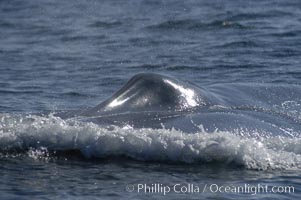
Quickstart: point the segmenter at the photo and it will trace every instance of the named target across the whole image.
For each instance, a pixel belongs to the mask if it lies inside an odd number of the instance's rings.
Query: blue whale
[[[206,132],[212,132],[216,130],[229,132],[236,135],[241,135],[249,137],[268,137],[277,135],[289,137],[294,137],[301,128],[300,118],[291,115],[281,109],[282,102],[291,101],[296,101],[301,98],[300,88],[296,86],[284,86],[279,88],[256,85],[253,86],[229,84],[222,85],[222,84],[206,87],[199,87],[193,84],[181,81],[171,77],[163,75],[150,73],[142,73],[134,76],[119,90],[111,97],[93,108],[56,114],[62,118],[71,118],[86,122],[91,122],[105,126],[115,125],[118,126],[128,126],[134,128],[153,128],[158,129],[162,128],[169,129],[173,128],[188,133],[194,133],[204,129]]]

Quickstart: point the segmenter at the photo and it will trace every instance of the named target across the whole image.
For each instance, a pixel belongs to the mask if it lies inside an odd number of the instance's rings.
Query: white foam
[[[46,150],[67,150],[76,149],[81,151],[84,156],[88,157],[127,156],[135,159],[142,160],[194,163],[203,162],[215,162],[228,164],[233,163],[238,165],[242,165],[249,169],[288,169],[301,170],[301,138],[292,138],[276,137],[255,139],[251,138],[244,138],[228,132],[217,131],[209,133],[202,129],[196,134],[188,134],[176,130],[141,128],[143,129],[133,129],[128,126],[123,128],[117,127],[102,127],[92,123],[86,123],[58,118],[51,115],[43,117],[32,115],[22,116],[20,115],[0,114],[0,151],[4,151],[17,149],[27,151],[30,157],[37,158],[44,155],[48,155]]]

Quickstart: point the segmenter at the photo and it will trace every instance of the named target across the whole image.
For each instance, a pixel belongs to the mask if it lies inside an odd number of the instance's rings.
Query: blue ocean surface
[[[296,0],[213,1],[183,0],[98,0],[84,1],[34,0],[30,1],[14,0],[0,0],[0,199],[200,199],[301,199],[301,2]],[[141,115],[141,111],[132,114],[133,108],[129,107],[123,118],[125,124],[115,124],[115,115],[110,116],[111,124],[96,123],[92,120],[74,117],[61,117],[60,113],[90,109],[108,99],[138,73],[161,74],[205,90],[205,98],[218,100],[201,110],[194,121],[195,110],[183,113],[172,122],[180,127],[191,128],[193,133],[167,126],[162,122],[167,118],[156,117],[156,121],[144,126],[140,122],[149,120],[148,115]],[[154,87],[137,88],[142,92],[159,91]],[[171,107],[161,106],[161,113]],[[156,99],[165,100],[164,93]],[[134,122],[140,123],[140,127],[133,126]],[[171,85],[180,91],[184,88]]]

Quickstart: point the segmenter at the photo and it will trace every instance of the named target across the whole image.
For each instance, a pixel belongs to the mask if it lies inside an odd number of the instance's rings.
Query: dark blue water
[[[259,1],[199,1],[195,0],[177,1],[144,0],[138,1],[31,1],[1,0],[0,5],[0,148],[0,199],[122,199],[191,199],[299,199],[301,190],[301,143],[300,134],[301,108],[301,4],[298,0],[284,1],[269,0]],[[116,128],[109,130],[95,124],[65,121],[52,115],[39,116],[32,113],[43,113],[84,108],[94,106],[106,99],[135,74],[140,72],[154,72],[176,77],[202,87],[215,88],[221,87],[230,88],[237,87],[248,94],[248,88],[256,89],[258,84],[266,89],[265,100],[272,107],[295,122],[297,128],[290,131],[294,138],[276,138],[257,140],[240,138],[224,132],[209,133],[202,131],[195,135],[186,136],[175,130],[136,129],[132,130]],[[179,184],[194,184],[202,187],[206,184],[232,185],[239,186],[245,184],[255,185],[262,184],[273,186],[293,186],[296,191],[289,193],[260,193],[255,195],[231,193],[209,192],[195,194],[187,193],[152,194],[137,193],[138,183],[170,185]],[[133,184],[135,188],[133,192],[126,191],[127,184]],[[244,99],[248,96],[240,96],[237,100]],[[282,88],[293,88],[289,92]]]

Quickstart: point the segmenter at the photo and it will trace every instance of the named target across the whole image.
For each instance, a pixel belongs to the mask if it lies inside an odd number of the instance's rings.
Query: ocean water
[[[228,1],[217,0],[209,1],[188,0],[184,1],[137,0],[125,1],[118,0],[82,1],[35,0],[31,1],[1,0],[0,5],[0,187],[0,199],[300,199],[301,195],[301,56],[301,4],[298,0]],[[160,128],[105,127],[99,124],[71,119],[62,119],[54,114],[60,111],[77,110],[95,106],[109,97],[120,88],[134,75],[143,72],[164,74],[209,90],[215,95],[228,96],[231,104],[238,107],[239,111],[255,112],[273,127],[285,133],[284,137],[274,135],[272,128],[267,137],[244,137],[250,133],[246,129],[242,135],[222,130],[208,130],[200,123],[196,132],[192,135],[176,129]],[[209,122],[218,123],[218,119],[230,127],[239,123],[222,117]],[[257,185],[268,186],[268,191],[256,191]],[[239,187],[249,188],[241,192],[234,192]],[[231,187],[231,191],[226,192],[225,187]],[[279,190],[271,192],[273,186]]]

